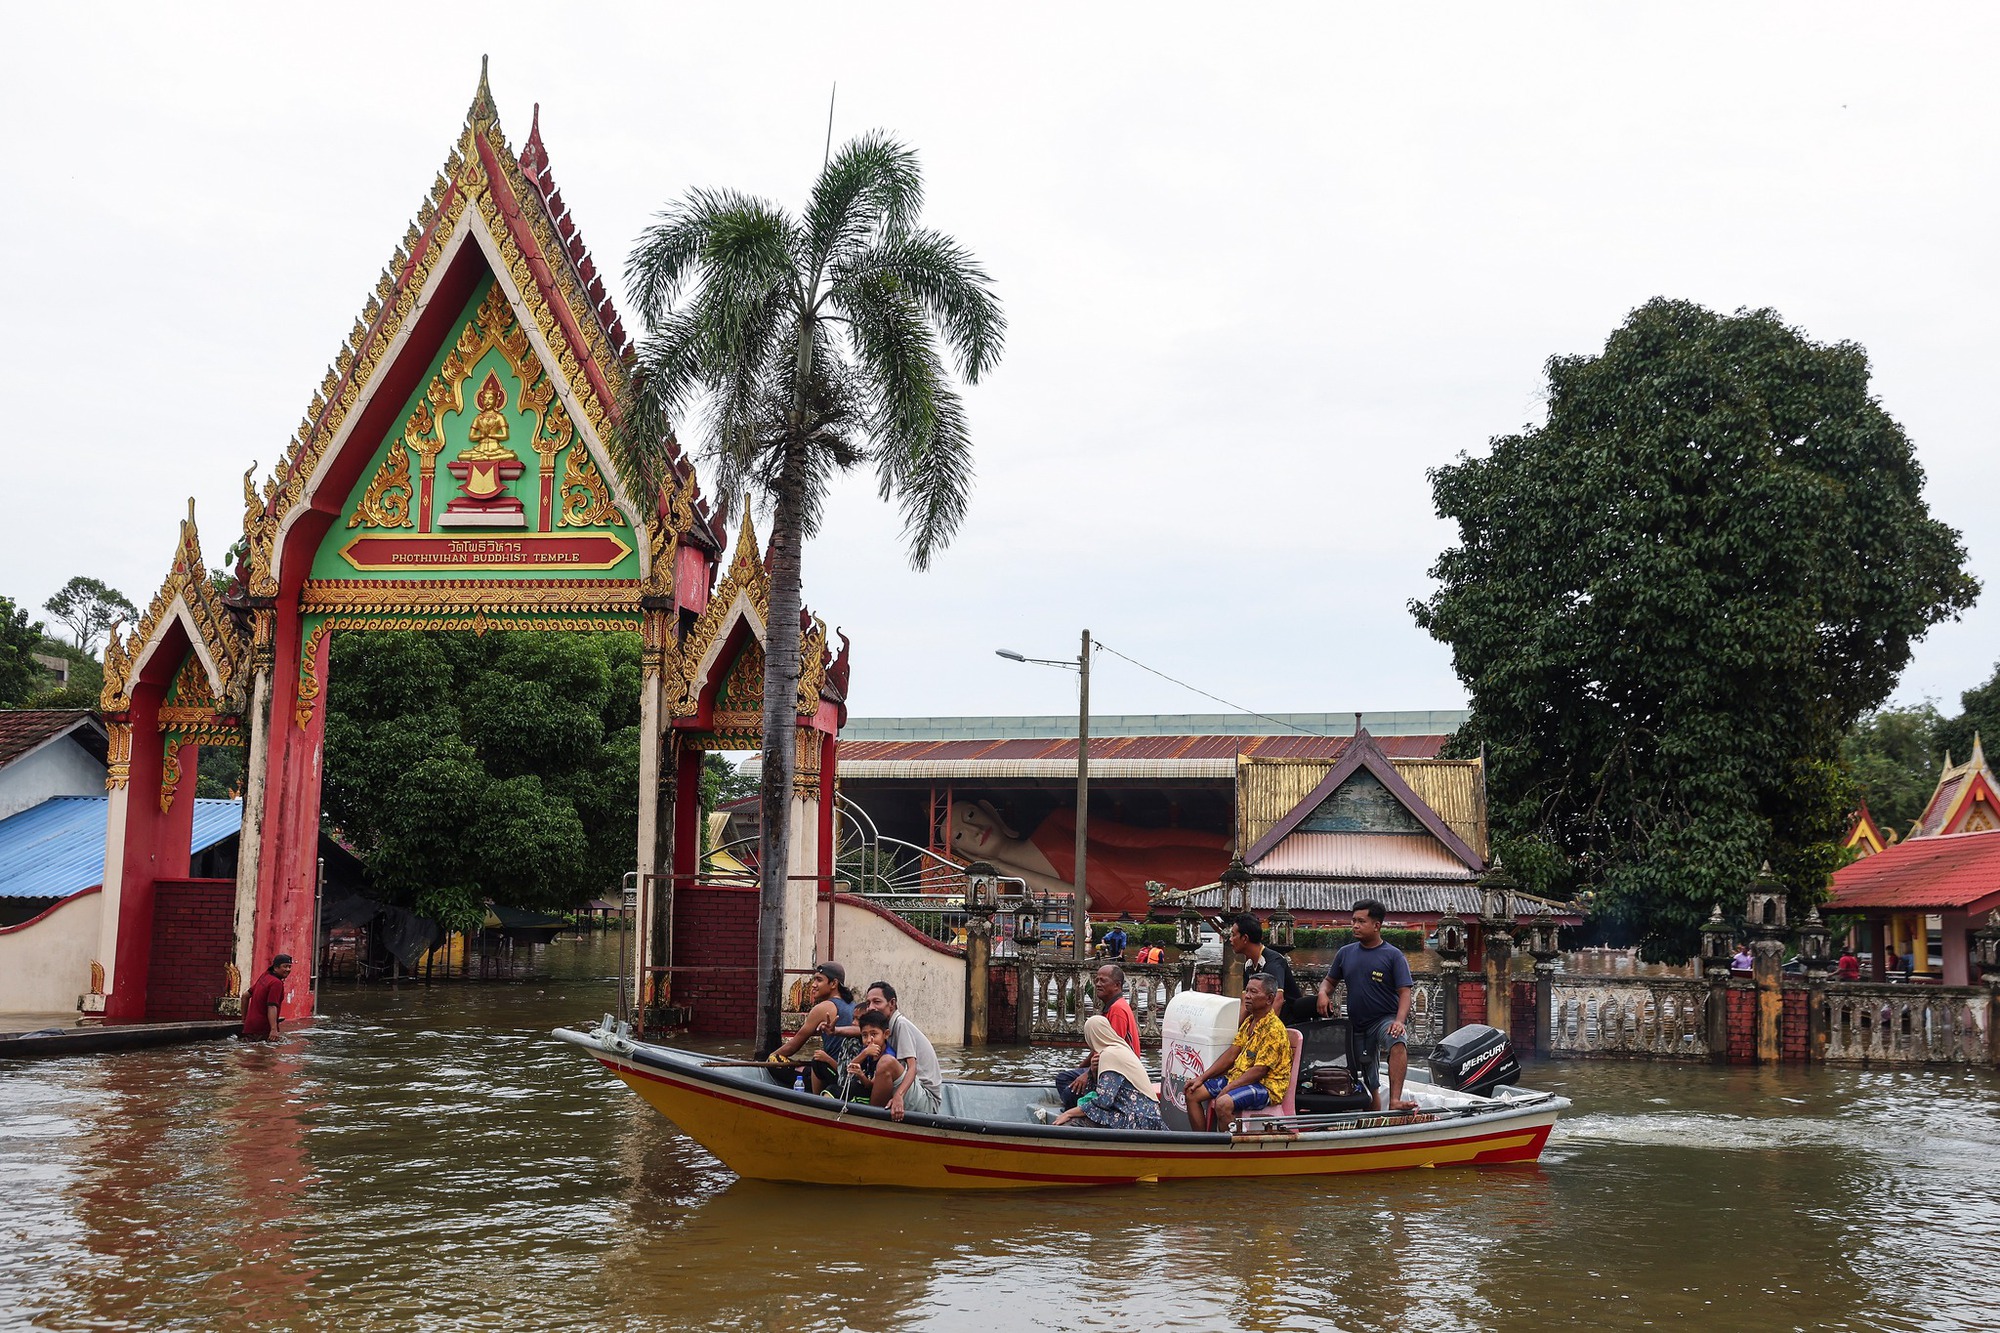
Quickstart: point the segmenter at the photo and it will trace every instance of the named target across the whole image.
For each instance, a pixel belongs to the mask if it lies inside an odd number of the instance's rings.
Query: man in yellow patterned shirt
[[[1267,974],[1255,973],[1246,978],[1241,1003],[1241,1018],[1233,1043],[1204,1072],[1201,1079],[1187,1088],[1186,1104],[1191,1126],[1196,1132],[1227,1132],[1243,1113],[1281,1104],[1293,1077],[1290,1037],[1274,1010],[1275,984]]]

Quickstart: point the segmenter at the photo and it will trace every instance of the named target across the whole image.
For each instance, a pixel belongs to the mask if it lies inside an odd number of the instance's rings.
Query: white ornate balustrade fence
[[[1676,979],[1556,976],[1551,987],[1552,1056],[1596,1055],[1645,1056],[1672,1059],[1705,1060],[1709,1058],[1705,1016],[1708,988],[1704,982]]]
[[[1847,983],[1826,988],[1827,1062],[1905,1065],[1986,1063],[1989,1049],[1986,1029],[1988,998],[1985,988],[1863,984]]]

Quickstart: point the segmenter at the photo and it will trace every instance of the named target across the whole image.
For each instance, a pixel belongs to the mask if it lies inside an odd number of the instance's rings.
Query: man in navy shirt
[[[1406,1025],[1414,987],[1407,959],[1398,948],[1382,941],[1381,932],[1387,910],[1380,901],[1365,898],[1354,905],[1352,921],[1355,940],[1341,948],[1319,989],[1317,1006],[1321,1016],[1332,1014],[1335,983],[1346,982],[1348,1017],[1360,1050],[1365,1081],[1372,1094],[1378,1088],[1377,1066],[1385,1046],[1388,1054],[1389,1086],[1385,1109],[1415,1109],[1417,1103],[1402,1096],[1407,1069]]]

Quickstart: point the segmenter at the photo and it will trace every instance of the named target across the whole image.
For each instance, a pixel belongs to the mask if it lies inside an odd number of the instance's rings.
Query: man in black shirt
[[[1408,961],[1396,946],[1383,942],[1381,933],[1387,909],[1378,900],[1364,899],[1355,904],[1352,919],[1355,940],[1341,948],[1319,989],[1316,1008],[1323,1016],[1332,1014],[1334,985],[1346,982],[1348,1018],[1362,1059],[1364,1080],[1372,1093],[1378,1088],[1377,1065],[1386,1047],[1389,1083],[1386,1110],[1415,1109],[1416,1103],[1402,1096],[1407,1069],[1406,1025],[1414,989]]]
[[[1230,925],[1230,948],[1242,958],[1245,978],[1262,972],[1274,979],[1276,996],[1274,1008],[1282,1012],[1289,1003],[1297,999],[1299,992],[1286,958],[1264,944],[1264,927],[1255,915],[1244,913],[1234,918]]]

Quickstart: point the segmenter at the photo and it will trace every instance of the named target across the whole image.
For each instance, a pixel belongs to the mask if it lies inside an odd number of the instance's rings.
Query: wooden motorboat
[[[554,1036],[582,1048],[740,1177],[823,1184],[968,1189],[1097,1185],[1191,1179],[1309,1176],[1433,1167],[1530,1163],[1537,1159],[1566,1100],[1553,1094],[1497,1086],[1484,1096],[1436,1085],[1414,1068],[1408,1092],[1421,1106],[1415,1113],[1297,1114],[1250,1122],[1238,1133],[1116,1131],[1040,1123],[1055,1100],[1049,1083],[946,1080],[939,1112],[892,1119],[888,1111],[776,1086],[761,1066],[734,1067],[711,1054],[641,1042],[608,1017],[590,1030],[557,1029]]]

